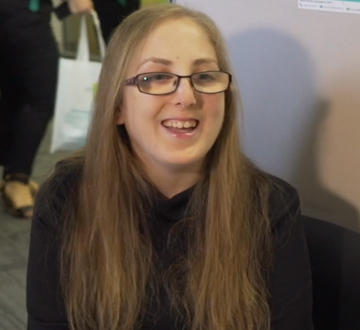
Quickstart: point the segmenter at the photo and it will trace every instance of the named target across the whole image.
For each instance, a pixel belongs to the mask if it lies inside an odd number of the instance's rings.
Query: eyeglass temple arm
[[[137,83],[137,77],[134,77],[130,78],[126,80],[125,81],[125,85],[129,85],[127,86],[131,85],[129,86],[136,85]]]

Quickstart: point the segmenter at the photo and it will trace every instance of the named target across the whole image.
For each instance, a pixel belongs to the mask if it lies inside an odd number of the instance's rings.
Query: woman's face
[[[144,165],[146,170],[157,176],[167,173],[185,172],[190,173],[200,173],[206,155],[214,143],[219,134],[224,118],[225,97],[223,92],[216,94],[202,94],[192,89],[189,79],[182,78],[176,91],[168,95],[149,95],[140,92],[137,86],[124,86],[124,96],[117,120],[118,125],[124,124],[131,141],[132,148]],[[133,61],[126,78],[130,78],[142,73],[157,72],[164,72],[182,75],[188,75],[202,71],[219,70],[216,53],[206,34],[194,21],[186,18],[165,21],[155,28],[141,46]]]

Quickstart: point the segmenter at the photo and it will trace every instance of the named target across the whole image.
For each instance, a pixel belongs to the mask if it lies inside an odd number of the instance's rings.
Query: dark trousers
[[[101,25],[102,32],[104,40],[108,43],[109,40],[114,29],[121,23],[123,19],[134,11],[140,8],[140,0],[127,0],[127,6],[121,6],[117,0],[93,0],[95,8],[98,14]]]
[[[9,1],[0,0],[0,7],[0,136],[0,165],[4,165],[4,174],[18,173],[31,174],[33,164],[37,151],[53,113],[55,100],[58,68],[58,49],[49,22],[51,7],[50,3],[43,3],[40,12],[34,13],[27,9],[28,1],[13,0]]]

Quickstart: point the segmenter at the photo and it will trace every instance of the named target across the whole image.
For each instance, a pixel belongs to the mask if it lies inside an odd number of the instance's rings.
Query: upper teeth
[[[163,125],[167,127],[182,128],[186,128],[195,127],[196,125],[196,121],[194,120],[183,121],[179,121],[169,120],[164,122]]]

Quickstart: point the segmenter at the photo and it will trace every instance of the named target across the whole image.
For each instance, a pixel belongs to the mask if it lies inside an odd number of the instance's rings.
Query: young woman
[[[116,330],[150,329],[235,330],[311,330],[311,276],[296,190],[284,182],[258,170],[244,155],[239,144],[237,122],[238,98],[223,40],[215,24],[205,15],[180,6],[168,4],[150,7],[137,11],[124,20],[111,39],[99,82],[94,115],[87,145],[84,150],[59,164],[54,173],[42,187],[38,195],[32,228],[27,283],[28,330],[83,330],[87,329]]]

